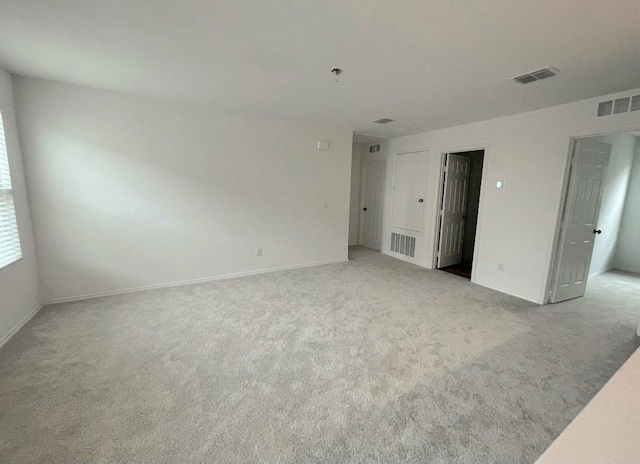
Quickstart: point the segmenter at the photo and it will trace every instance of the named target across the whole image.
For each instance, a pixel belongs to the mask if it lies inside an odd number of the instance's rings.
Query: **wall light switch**
[[[257,248],[255,251],[255,255],[258,256],[262,256],[263,252],[262,248]]]
[[[317,144],[317,149],[323,151],[328,150],[329,148],[329,142],[327,141],[318,141]]]
[[[328,201],[325,201],[323,204],[323,209],[327,210],[329,208],[329,204]]]
[[[504,181],[500,180],[499,179],[496,183],[496,188],[498,189],[502,189],[504,185]]]

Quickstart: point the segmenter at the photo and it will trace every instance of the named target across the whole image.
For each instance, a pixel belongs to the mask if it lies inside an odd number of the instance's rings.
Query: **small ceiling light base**
[[[338,82],[339,82],[339,77],[343,72],[343,70],[339,68],[335,68],[330,71],[335,75],[335,81]]]

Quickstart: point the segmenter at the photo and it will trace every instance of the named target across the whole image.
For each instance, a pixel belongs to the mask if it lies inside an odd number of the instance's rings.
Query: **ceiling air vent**
[[[613,109],[614,114],[619,114],[623,113],[628,112],[630,105],[630,97],[625,97],[627,98],[620,98],[615,100],[614,103],[614,111]]]
[[[547,67],[530,72],[513,78],[513,80],[522,84],[526,84],[545,79],[554,76],[558,73],[558,70],[549,66]]]
[[[614,101],[610,100],[608,101],[600,102],[598,106],[598,111],[597,113],[598,117],[607,116],[611,114],[612,114],[613,106],[613,102]]]
[[[614,100],[603,101],[598,104],[597,116],[599,117],[608,116],[614,114],[622,114],[631,111],[640,111],[640,95],[635,95],[635,96],[619,98]]]
[[[385,117],[377,119],[371,122],[381,124],[386,124],[394,121],[395,120],[388,118]]]

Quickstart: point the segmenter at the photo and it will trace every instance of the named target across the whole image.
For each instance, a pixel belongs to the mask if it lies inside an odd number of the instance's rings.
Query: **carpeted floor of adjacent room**
[[[263,463],[480,462],[523,463],[534,461],[639,345],[634,335],[640,319],[640,279],[630,274],[609,273],[593,278],[585,298],[543,307],[469,283],[466,279],[442,272],[426,270],[365,249],[354,248],[351,262],[47,306],[0,350],[0,462],[180,462]]]

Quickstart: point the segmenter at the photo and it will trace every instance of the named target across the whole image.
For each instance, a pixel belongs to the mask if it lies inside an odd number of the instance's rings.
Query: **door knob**
[[[363,207],[363,211],[367,211],[367,210],[366,206],[364,209]]]
[[[594,229],[594,234],[601,234],[602,232],[602,231],[598,229]]]
[[[422,198],[418,200],[421,204],[424,200]]]

